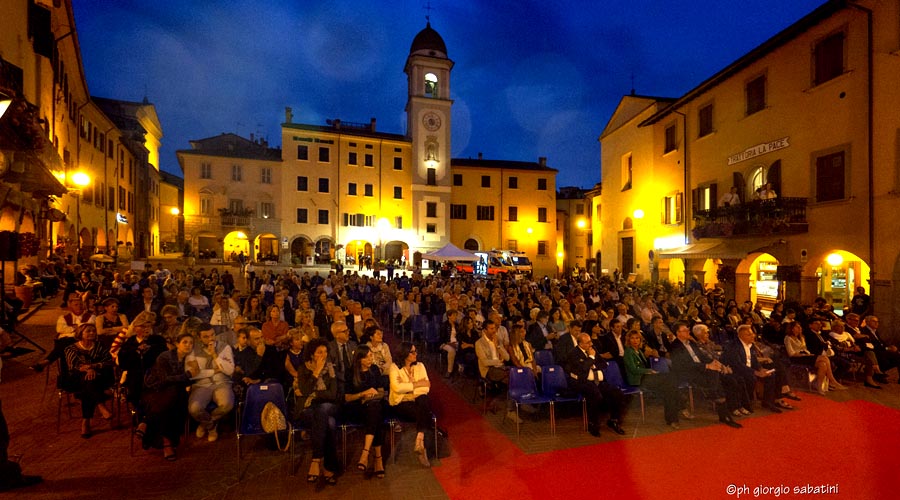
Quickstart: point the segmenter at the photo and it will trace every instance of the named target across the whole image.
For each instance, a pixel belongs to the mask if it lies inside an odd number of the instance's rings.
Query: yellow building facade
[[[294,110],[287,107],[281,128],[282,150],[230,134],[191,142],[192,149],[176,152],[185,178],[184,238],[201,257],[230,258],[235,249],[255,259],[294,265],[322,265],[336,261],[349,267],[365,262],[392,261],[421,265],[422,255],[451,243],[474,250],[513,249],[526,252],[534,262],[534,273],[556,275],[555,169],[549,168],[543,158],[536,162],[451,159],[451,96],[450,75],[453,65],[440,35],[428,25],[413,39],[404,69],[407,76],[407,129],[405,135],[377,130],[376,118],[361,124],[333,118],[321,126],[294,122]],[[271,169],[271,182],[261,184],[251,177],[234,178],[233,173],[238,164],[245,170]],[[274,203],[273,216],[261,222],[262,202]],[[233,218],[239,209],[242,219]]]
[[[689,282],[693,276],[707,285],[719,282],[739,300],[755,300],[767,305],[781,299],[809,304],[820,295],[840,311],[847,307],[856,287],[863,287],[875,300],[875,310],[889,325],[899,320],[900,241],[889,217],[898,208],[900,187],[900,115],[893,112],[900,104],[898,41],[900,37],[900,2],[860,2],[827,3],[675,100],[626,95],[601,136],[603,186],[603,267],[637,274],[639,278]]]

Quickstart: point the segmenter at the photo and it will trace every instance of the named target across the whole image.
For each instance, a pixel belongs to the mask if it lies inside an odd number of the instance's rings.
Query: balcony
[[[710,238],[723,238],[753,236],[762,236],[774,234],[795,234],[808,232],[808,223],[806,217],[807,198],[795,198],[786,197],[770,200],[757,200],[739,205],[705,210],[699,210],[694,213],[695,225],[693,232],[695,239]]]
[[[235,211],[228,209],[219,209],[220,223],[223,228],[245,227],[249,226],[254,218],[254,211],[251,209],[244,209]]]

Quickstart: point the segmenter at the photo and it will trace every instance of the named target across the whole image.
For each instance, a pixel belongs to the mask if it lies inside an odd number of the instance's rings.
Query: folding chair
[[[537,365],[543,367],[556,364],[554,359],[553,350],[542,349],[534,352],[534,358]]]
[[[554,403],[567,402],[580,402],[582,405],[582,410],[583,430],[587,430],[587,409],[586,400],[580,395],[568,392],[568,386],[565,373],[561,366],[551,364],[542,367],[541,374],[542,394],[547,397],[552,398]],[[552,420],[552,425],[555,433],[556,422],[555,411],[551,414]]]
[[[534,374],[531,369],[526,367],[520,368],[515,367],[510,370],[509,379],[508,397],[515,403],[516,415],[516,424],[517,438],[520,433],[520,428],[519,407],[523,404],[548,404],[550,408],[550,419],[551,435],[555,434],[554,399],[538,393]]]
[[[241,448],[241,437],[249,435],[261,435],[268,434],[262,429],[261,417],[263,409],[268,402],[274,403],[286,417],[288,435],[291,436],[293,432],[293,426],[287,418],[287,411],[283,388],[279,383],[261,383],[250,385],[247,389],[245,403],[241,416],[241,420],[236,433],[237,439],[238,469],[238,479],[242,479],[241,461],[242,457]],[[290,448],[291,471],[293,475],[294,453],[293,439]]]
[[[644,393],[641,388],[629,385],[625,383],[619,368],[618,364],[614,362],[609,362],[603,372],[605,380],[612,385],[619,388],[624,394],[629,395],[637,394],[640,399],[642,422],[645,420],[645,408]]]

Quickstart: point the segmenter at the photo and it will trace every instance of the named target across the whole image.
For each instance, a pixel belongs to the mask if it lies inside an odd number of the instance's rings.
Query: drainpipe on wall
[[[874,109],[874,82],[873,75],[874,65],[873,42],[873,11],[859,5],[854,2],[848,2],[849,7],[865,13],[867,18],[867,126],[868,130],[867,147],[868,193],[867,199],[868,207],[868,237],[870,276],[870,293],[875,301],[873,285],[876,276],[875,265],[875,221],[874,198],[874,161],[873,157],[874,147],[874,119],[873,115]]]
[[[683,140],[684,146],[683,156],[684,184],[684,192],[682,198],[682,212],[684,215],[684,243],[688,244],[690,240],[689,226],[689,222],[692,218],[693,214],[688,212],[688,207],[691,206],[687,201],[690,197],[690,175],[688,149],[687,120],[685,114],[679,111],[672,112],[682,117]]]

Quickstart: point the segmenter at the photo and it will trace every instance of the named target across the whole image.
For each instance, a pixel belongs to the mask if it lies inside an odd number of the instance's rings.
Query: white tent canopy
[[[449,242],[447,245],[433,252],[422,255],[422,258],[437,261],[465,261],[469,262],[479,260],[479,257],[468,251],[461,249]]]

